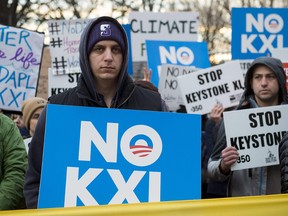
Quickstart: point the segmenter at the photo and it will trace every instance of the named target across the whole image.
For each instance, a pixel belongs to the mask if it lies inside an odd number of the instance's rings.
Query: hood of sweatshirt
[[[286,77],[282,62],[279,59],[270,57],[260,57],[256,59],[252,62],[252,63],[246,74],[244,83],[245,87],[245,90],[243,94],[240,102],[239,105],[240,106],[244,103],[249,101],[252,98],[254,98],[254,93],[250,83],[250,81],[252,78],[253,73],[256,67],[263,65],[269,68],[270,68],[270,70],[274,72],[277,78],[279,85],[279,94],[280,104],[287,104],[288,100],[287,98],[286,81]]]
[[[98,103],[98,104],[103,105],[103,97],[97,92],[94,80],[94,78],[89,61],[89,36],[92,31],[94,26],[101,22],[105,22],[106,21],[114,23],[116,27],[118,27],[119,31],[122,35],[124,43],[124,50],[122,50],[123,55],[123,59],[122,66],[118,79],[117,90],[116,94],[113,99],[114,103],[119,100],[119,96],[123,88],[125,80],[129,77],[127,69],[128,61],[128,41],[126,33],[123,27],[114,18],[103,16],[92,20],[88,23],[83,32],[80,39],[79,52],[79,57],[81,72],[80,80],[81,86],[86,86],[85,94],[88,99]],[[80,89],[80,93],[82,93],[84,89]]]

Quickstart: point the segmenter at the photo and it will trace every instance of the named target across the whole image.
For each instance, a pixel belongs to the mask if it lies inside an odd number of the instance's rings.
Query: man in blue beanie
[[[166,107],[159,93],[136,85],[127,73],[128,51],[128,42],[126,34],[122,26],[113,18],[104,16],[91,21],[86,27],[82,33],[79,47],[81,74],[79,81],[76,87],[68,90],[67,91],[49,98],[49,103],[56,104],[108,108],[134,109],[139,110],[167,111]],[[42,158],[46,117],[46,107],[45,107],[38,121],[33,138],[29,147],[28,166],[25,179],[24,192],[27,208],[37,208],[41,171]]]

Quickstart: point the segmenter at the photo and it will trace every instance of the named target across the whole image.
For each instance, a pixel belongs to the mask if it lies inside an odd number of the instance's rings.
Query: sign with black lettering
[[[49,68],[48,73],[48,97],[64,92],[64,91],[74,87],[76,86],[78,81],[81,74],[80,72],[76,73],[65,74],[61,75],[54,75],[52,72],[51,68]]]
[[[213,107],[216,103],[221,103],[224,108],[235,106],[238,104],[244,90],[244,85],[243,72],[241,69],[239,61],[234,61],[204,69],[185,75],[177,77],[183,99],[186,107],[187,113],[195,113],[206,114],[210,112]]]
[[[131,41],[133,69],[134,73],[143,73],[143,67],[147,67],[147,58],[146,47],[145,40],[156,40],[179,41],[185,41],[189,42],[198,40],[198,36],[199,14],[195,12],[139,12],[133,11],[129,13],[129,21],[131,32]],[[158,87],[158,81],[157,83],[153,82]],[[155,74],[154,70],[152,74]]]
[[[8,110],[20,111],[22,102],[29,97],[34,97],[36,93],[41,62],[44,43],[44,34],[23,29],[0,25],[0,108]]]
[[[90,21],[85,19],[78,19],[76,20],[49,20],[48,25],[50,44],[51,59],[52,69],[52,73],[56,75],[61,75],[71,73],[75,73],[80,71],[79,56],[79,50],[80,38],[81,34],[86,26]]]
[[[131,31],[132,61],[147,61],[145,42],[147,40],[162,40],[185,41],[197,41],[198,37],[198,13],[192,12],[169,12],[165,13],[159,12],[158,13],[152,12],[140,12],[132,11],[129,15],[129,20]]]
[[[184,105],[184,104],[181,93],[178,83],[177,77],[183,75],[188,74],[190,73],[199,70],[194,67],[190,67],[177,65],[172,65],[168,64],[166,65],[162,65],[161,68],[161,72],[159,80],[159,84],[158,89],[161,96],[168,106],[170,111],[175,111],[180,108],[180,105]]]
[[[287,131],[288,114],[288,105],[279,105],[281,106],[260,107],[262,108],[249,109],[225,112],[223,114],[226,134],[227,146],[233,146],[239,151],[239,160],[232,166],[232,170],[236,170],[275,165],[279,164],[278,145],[284,135]]]
[[[243,77],[245,81],[245,77],[247,72],[251,65],[253,61],[253,59],[248,59],[244,60],[239,60],[241,68],[243,72]]]
[[[132,203],[201,199],[201,115],[189,115],[181,113],[163,112],[157,112],[138,110],[112,109],[74,106],[65,106],[49,104],[47,110],[46,129],[38,208],[51,208]],[[173,132],[170,131],[173,124]]]

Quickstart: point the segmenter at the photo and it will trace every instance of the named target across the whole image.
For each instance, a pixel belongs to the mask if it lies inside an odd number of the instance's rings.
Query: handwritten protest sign
[[[193,66],[199,68],[206,68],[211,66],[209,60],[207,42],[194,42],[172,41],[163,41],[147,40],[146,43],[148,58],[148,65],[152,72],[152,76],[151,81],[157,86],[159,85],[160,67],[161,65],[170,64],[186,66]]]
[[[143,67],[147,67],[147,58],[146,47],[145,40],[156,40],[179,41],[197,41],[198,37],[199,14],[194,12],[169,12],[165,13],[161,12],[156,13],[154,12],[140,12],[132,11],[129,15],[129,22],[131,29],[131,42],[132,52],[133,70],[135,74],[139,71],[143,72]],[[152,82],[158,86],[158,82],[156,83]]]
[[[22,102],[27,98],[35,96],[37,88],[37,85],[41,62],[44,42],[44,34],[39,33],[23,29],[0,25],[0,108],[8,110],[20,111]]]
[[[110,109],[90,107],[68,106],[55,105],[49,104],[47,110],[47,117],[43,160],[38,207],[43,208],[114,204],[201,199],[201,116],[179,113],[132,110]]]
[[[231,170],[236,170],[275,165],[279,164],[278,145],[284,135],[287,131],[288,114],[288,105],[283,105],[279,106],[275,106],[241,110],[237,111],[231,111],[223,113],[224,118],[227,146],[234,146],[238,151],[240,156],[237,162],[232,166]]]
[[[50,42],[50,46],[52,69],[52,73],[56,75],[61,74],[59,75],[70,73],[76,73],[80,71],[79,58],[79,51],[80,37],[83,31],[86,26],[91,20],[86,20],[79,19],[75,20],[49,20],[48,25]]]
[[[172,65],[166,64],[168,65],[162,65],[161,68],[161,73],[159,82],[159,86],[158,88],[162,98],[166,103],[169,108],[170,111],[175,111],[180,108],[180,105],[184,105],[181,92],[178,83],[177,77],[183,75],[190,73],[198,70],[194,67],[188,67],[176,65]]]
[[[184,102],[186,107],[187,113],[196,113],[205,114],[209,113],[215,104],[220,102],[224,108],[235,106],[238,104],[244,90],[244,85],[243,72],[241,69],[239,61],[230,62],[205,69],[201,70],[185,75],[177,77],[180,88]]]
[[[232,59],[254,59],[261,56],[271,56],[271,51],[277,48],[281,48],[288,47],[288,8],[232,8],[232,40],[231,45]]]

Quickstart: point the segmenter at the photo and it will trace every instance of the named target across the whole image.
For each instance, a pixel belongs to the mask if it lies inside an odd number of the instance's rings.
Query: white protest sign
[[[280,59],[283,62],[287,62],[288,60],[288,47],[286,48],[280,48],[272,49],[271,52],[272,57]]]
[[[241,68],[243,72],[243,78],[245,78],[247,72],[251,65],[253,61],[253,59],[244,59],[246,60],[240,59],[242,60],[239,60]]]
[[[33,97],[36,95],[37,85],[41,62],[44,43],[44,34],[23,29],[0,25],[0,108],[8,110],[20,111],[22,102],[29,97]]]
[[[244,85],[243,72],[241,69],[239,61],[234,61],[204,69],[185,75],[177,77],[180,88],[184,102],[186,107],[187,113],[193,113],[206,114],[211,112],[211,110],[216,103],[221,103],[224,108],[232,107],[238,105],[240,99],[244,90]]]
[[[86,26],[91,20],[87,20],[78,19],[76,20],[52,20],[48,21],[48,25],[50,42],[51,62],[53,74],[60,74],[75,73],[80,71],[79,58],[79,50],[80,38],[83,31]]]
[[[237,162],[232,166],[231,170],[236,170],[275,165],[279,164],[278,145],[287,130],[288,114],[288,105],[283,105],[279,106],[275,106],[252,109],[248,109],[236,111],[223,112],[226,134],[227,146],[234,146],[238,151],[240,156]]]
[[[135,62],[142,61],[146,62],[147,60],[145,44],[145,40],[158,40],[181,41],[197,41],[198,29],[198,13],[192,12],[170,12],[166,13],[144,12],[134,12],[134,11],[129,14],[129,21],[131,28],[131,37],[132,57],[132,61]]]
[[[159,80],[159,84],[158,89],[161,96],[168,106],[170,111],[175,111],[180,108],[180,104],[184,104],[181,93],[178,83],[177,78],[178,76],[187,74],[197,70],[195,67],[191,67],[176,65],[166,64],[168,65],[162,65],[161,68],[161,72]]]
[[[80,72],[76,73],[67,74],[59,75],[54,75],[51,68],[49,68],[48,73],[48,97],[64,92],[64,91],[74,87],[76,86],[81,73]]]

